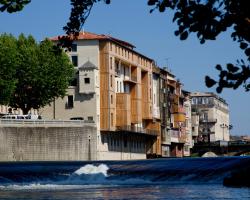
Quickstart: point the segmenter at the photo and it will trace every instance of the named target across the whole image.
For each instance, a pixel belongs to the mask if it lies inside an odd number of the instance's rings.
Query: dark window
[[[114,124],[113,119],[113,113],[111,113],[111,126],[115,125]]]
[[[111,104],[113,104],[113,95],[111,95]]]
[[[70,95],[68,96],[68,100],[67,107],[69,108],[73,108],[74,107],[73,96],[74,95]]]
[[[110,59],[110,69],[112,69],[113,61],[111,56]]]
[[[72,58],[72,63],[74,66],[78,66],[78,56],[74,56],[70,57]]]
[[[72,52],[77,52],[77,44],[72,44],[71,48]]]
[[[90,78],[84,78],[85,85],[86,84],[90,84]]]
[[[87,120],[88,118],[88,121],[93,121],[93,116],[88,116]]]

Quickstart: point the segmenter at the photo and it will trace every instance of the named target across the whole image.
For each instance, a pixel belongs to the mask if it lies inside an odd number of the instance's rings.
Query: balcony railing
[[[198,120],[202,123],[216,123],[217,121],[217,119],[213,118],[211,118],[207,119],[201,118]]]
[[[170,130],[171,142],[179,143],[179,131],[177,130]]]
[[[157,130],[149,129],[145,129],[141,127],[127,126],[117,126],[116,129],[118,131],[123,131],[132,132],[145,134],[150,135],[156,136],[159,135],[159,131]]]
[[[125,80],[125,82],[129,82],[136,83],[137,81],[137,77],[135,76],[125,76],[124,82]]]
[[[187,134],[180,134],[182,133],[178,130],[170,130],[171,142],[180,143],[185,143],[187,138],[186,135]]]

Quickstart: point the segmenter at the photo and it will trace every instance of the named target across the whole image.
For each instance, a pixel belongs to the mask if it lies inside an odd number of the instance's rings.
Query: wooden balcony
[[[177,122],[185,122],[186,120],[186,118],[185,113],[178,113],[174,114],[174,121]]]
[[[124,82],[126,82],[136,84],[137,82],[137,77],[135,76],[128,76],[130,77],[125,77]]]
[[[179,130],[170,130],[171,142],[178,143],[185,143],[187,139],[186,134],[182,134]]]

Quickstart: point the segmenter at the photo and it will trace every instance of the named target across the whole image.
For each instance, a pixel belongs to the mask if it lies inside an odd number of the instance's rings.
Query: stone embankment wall
[[[0,161],[43,161],[86,160],[96,160],[96,127],[89,125],[85,125],[81,127],[22,127],[15,126],[17,127],[0,127]]]

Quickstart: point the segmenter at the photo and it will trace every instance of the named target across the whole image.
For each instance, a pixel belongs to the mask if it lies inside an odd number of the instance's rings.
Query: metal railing
[[[94,121],[80,120],[39,120],[21,119],[0,119],[0,126],[4,127],[27,126],[39,126],[44,127],[48,126],[55,127],[74,126],[94,125],[95,125],[95,123]]]
[[[217,121],[217,119],[216,118],[212,118],[204,119],[206,118],[201,118],[198,120],[202,123],[216,123]]]

